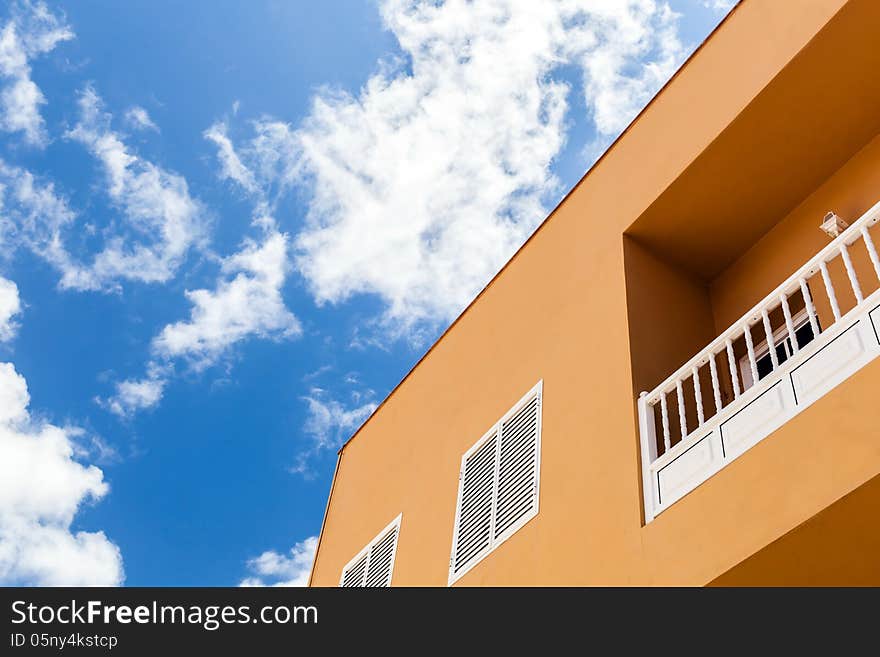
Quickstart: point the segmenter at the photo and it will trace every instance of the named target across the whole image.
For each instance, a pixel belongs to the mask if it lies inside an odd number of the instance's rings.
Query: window
[[[803,349],[807,344],[814,340],[815,336],[806,311],[804,310],[795,315],[792,320],[799,349]],[[780,366],[794,354],[787,327],[782,327],[773,334],[774,346],[779,364]],[[755,347],[755,355],[759,381],[773,372],[772,358],[766,341]],[[753,383],[753,378],[748,355],[744,355],[740,360],[740,370],[745,389],[750,388]]]
[[[344,567],[340,581],[340,587],[390,587],[394,562],[402,515],[399,515]]]
[[[539,499],[539,486],[542,382],[539,382],[479,440],[464,454],[461,465],[449,578],[450,585],[537,514]]]

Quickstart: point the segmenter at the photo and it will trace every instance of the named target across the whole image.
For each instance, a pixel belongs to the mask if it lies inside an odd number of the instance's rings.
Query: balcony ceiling
[[[650,206],[626,232],[652,250],[709,282],[719,274],[880,131],[880,48],[876,47],[880,26],[880,1],[852,0],[825,27]]]

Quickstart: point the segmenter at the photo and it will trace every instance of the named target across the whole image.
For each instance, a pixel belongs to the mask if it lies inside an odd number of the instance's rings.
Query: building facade
[[[880,584],[880,531],[873,520],[880,503],[880,231],[880,51],[873,38],[880,28],[880,3],[873,0],[743,0],[340,451],[312,574],[312,586]]]

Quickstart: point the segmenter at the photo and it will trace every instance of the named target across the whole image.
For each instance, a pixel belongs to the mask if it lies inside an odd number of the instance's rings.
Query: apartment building
[[[880,78],[880,3],[873,0],[743,0],[340,451],[310,583],[319,586],[880,584],[880,376]]]

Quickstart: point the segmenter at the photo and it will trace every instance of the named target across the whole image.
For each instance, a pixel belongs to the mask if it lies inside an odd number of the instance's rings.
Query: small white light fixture
[[[822,231],[832,238],[836,238],[848,227],[848,223],[833,212],[828,212],[825,217],[820,227]]]

